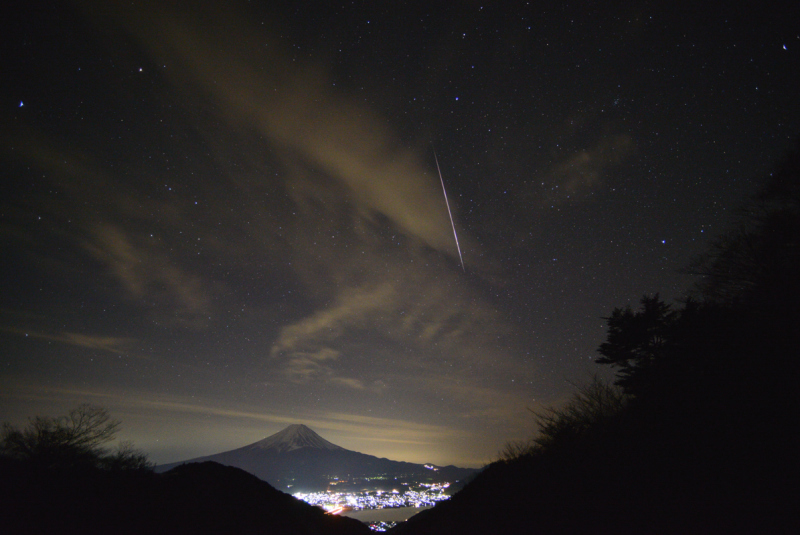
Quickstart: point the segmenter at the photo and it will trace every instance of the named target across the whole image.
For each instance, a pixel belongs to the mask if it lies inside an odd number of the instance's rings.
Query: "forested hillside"
[[[596,382],[581,389],[569,404],[538,415],[539,432],[529,443],[508,445],[503,459],[493,464],[449,502],[418,516],[396,529],[397,533],[679,533],[795,533],[800,529],[798,467],[796,430],[800,405],[798,363],[800,331],[800,152],[795,151],[770,175],[757,195],[741,209],[737,226],[714,242],[708,253],[689,268],[698,281],[683,302],[668,304],[656,294],[643,297],[639,307],[615,308],[608,318],[607,340],[599,348],[598,364],[611,366],[617,371],[615,386]]]

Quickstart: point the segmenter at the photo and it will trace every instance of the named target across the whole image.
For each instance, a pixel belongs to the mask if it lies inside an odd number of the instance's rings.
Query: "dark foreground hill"
[[[141,471],[110,472],[84,467],[80,468],[36,469],[22,463],[0,458],[0,504],[1,532],[8,534],[150,534],[197,534],[220,535],[233,534],[364,535],[371,532],[365,525],[352,519],[327,515],[321,509],[311,506],[277,490],[254,476],[241,470],[211,462],[185,465],[163,474]]]
[[[529,447],[509,448],[509,460],[492,464],[453,498],[391,530],[396,535],[515,533],[552,535],[567,534],[663,535],[710,534],[800,534],[800,442],[797,431],[800,420],[800,154],[800,145],[765,183],[759,194],[743,207],[741,219],[732,230],[719,238],[691,270],[701,276],[690,298],[673,305],[661,301],[658,294],[643,297],[640,308],[616,308],[607,319],[608,333],[597,362],[615,367],[617,390],[594,386],[565,407],[539,416],[540,432]]]
[[[390,460],[346,449],[327,441],[305,425],[294,424],[275,434],[255,443],[236,449],[186,461],[191,462],[213,461],[224,465],[238,467],[268,482],[276,488],[293,492],[326,490],[332,480],[345,481],[359,489],[368,484],[380,487],[383,480],[389,488],[397,487],[398,482],[453,482],[462,481],[474,474],[477,470],[447,466],[443,467]],[[172,463],[155,467],[158,473],[179,466],[184,463]],[[336,488],[344,488],[345,483]]]
[[[671,421],[663,422],[656,413],[631,411],[593,437],[555,451],[532,453],[511,460],[494,462],[448,501],[416,515],[390,532],[399,535],[518,533],[551,535],[584,533],[599,534],[779,534],[800,533],[800,484],[795,440],[789,438],[790,428],[783,429],[781,438],[752,419],[753,414],[746,410],[738,420],[732,413],[716,415],[702,411],[697,418],[684,412],[681,430]]]
[[[507,461],[493,463],[450,500],[417,515],[393,532],[399,535],[517,533],[553,535],[581,533],[604,534],[800,534],[800,464],[797,425],[800,420],[800,373],[795,341],[800,323],[781,332],[782,324],[765,313],[689,303],[674,311],[655,299],[645,299],[642,311],[611,315],[610,324],[625,321],[631,325],[612,330],[608,343],[601,346],[603,356],[634,347],[637,355],[658,352],[624,376],[626,380],[618,399],[606,394],[610,387],[586,389],[587,394],[544,419],[536,442]]]

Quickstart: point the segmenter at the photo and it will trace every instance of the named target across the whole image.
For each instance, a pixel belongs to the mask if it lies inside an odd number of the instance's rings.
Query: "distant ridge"
[[[453,466],[441,467],[430,464],[425,465],[391,460],[349,450],[328,441],[303,424],[294,424],[266,438],[243,447],[207,456],[156,466],[156,472],[164,472],[181,465],[189,463],[212,461],[244,470],[284,491],[309,491],[324,490],[332,485],[353,485],[394,488],[406,482],[455,482],[464,480],[476,473],[476,469],[460,468]]]

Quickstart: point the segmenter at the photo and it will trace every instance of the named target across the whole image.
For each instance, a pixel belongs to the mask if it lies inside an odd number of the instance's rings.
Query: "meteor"
[[[434,148],[434,155],[438,172],[443,190],[444,196],[454,235],[455,240],[462,268],[465,273],[465,269],[462,254],[460,248],[454,223],[446,191],[436,153]]]

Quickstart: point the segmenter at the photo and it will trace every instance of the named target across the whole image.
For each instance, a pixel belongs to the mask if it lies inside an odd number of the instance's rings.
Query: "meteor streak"
[[[465,269],[462,254],[460,248],[454,223],[449,203],[438,160],[437,156],[434,148],[434,155],[440,179],[441,184],[443,189],[444,196],[450,219],[459,256],[461,263],[462,269],[465,273]]]

